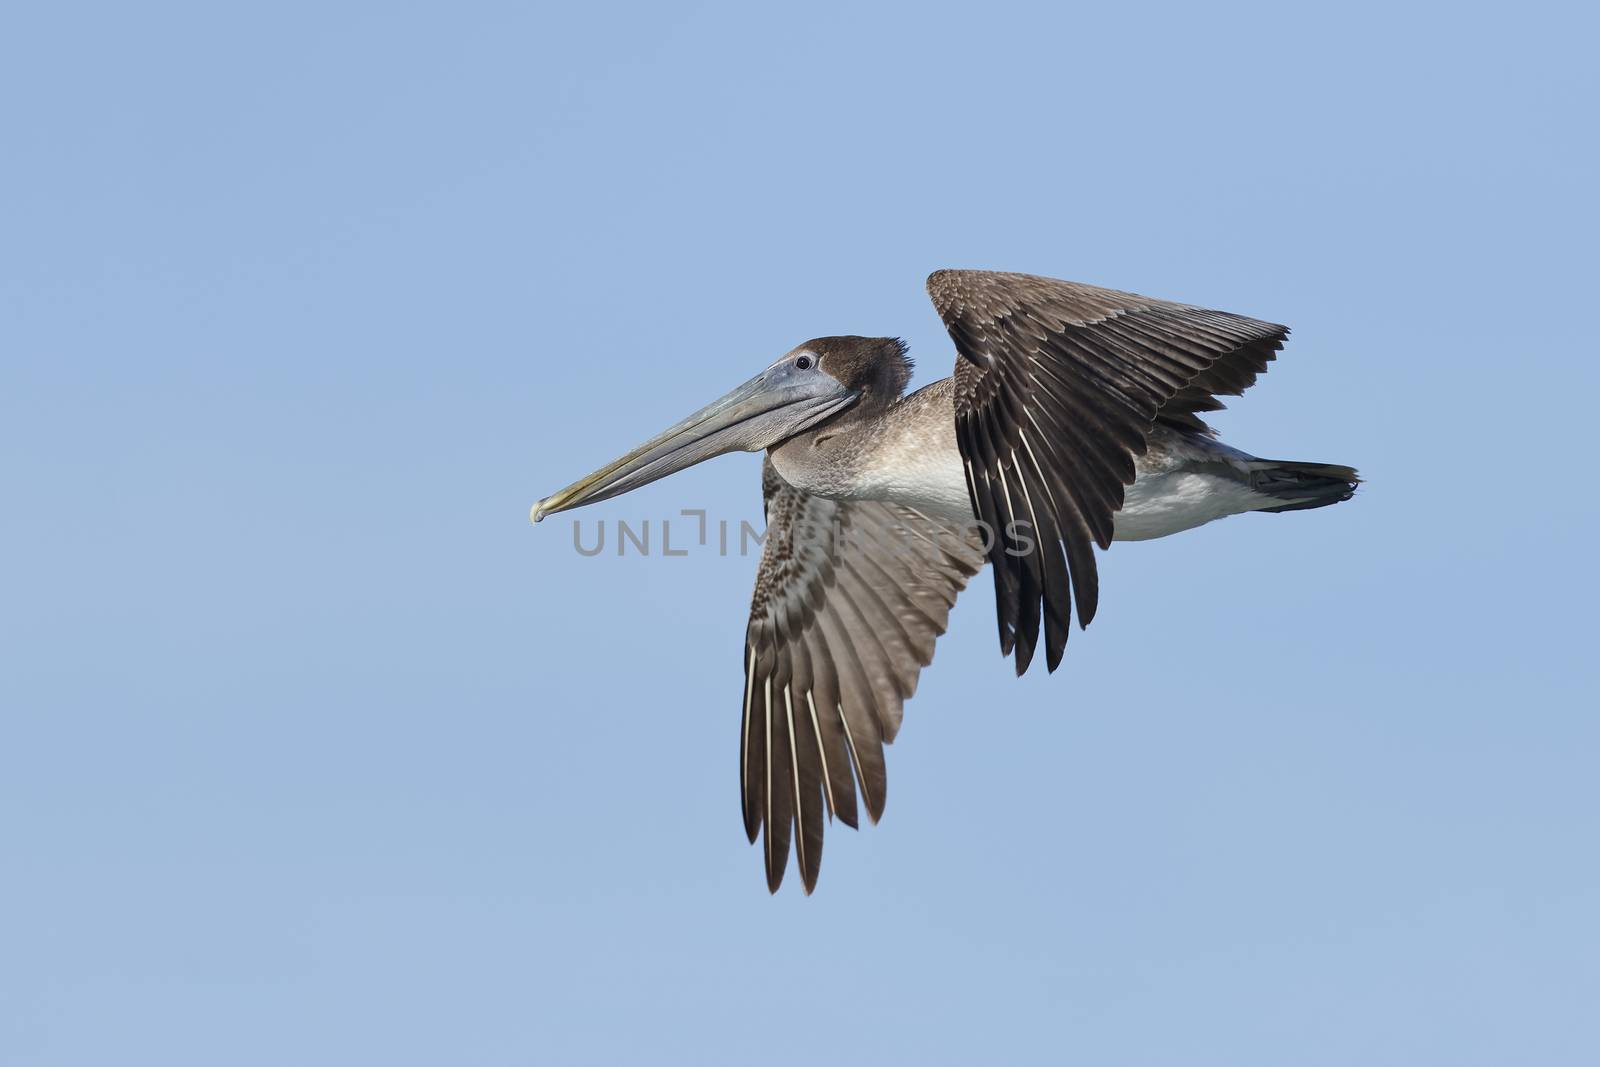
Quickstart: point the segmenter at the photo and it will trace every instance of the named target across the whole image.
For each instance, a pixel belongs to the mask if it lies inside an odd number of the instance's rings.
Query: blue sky
[[[1593,1064],[1600,1056],[1600,881],[1593,454],[1596,26],[1576,5],[1144,5],[391,5],[61,4],[0,15],[0,577],[0,1063],[14,1064],[1083,1062],[1108,1065]],[[1102,611],[1058,675],[1015,680],[996,650],[987,581],[965,596],[889,758],[890,807],[881,827],[830,834],[819,893],[768,895],[739,821],[736,755],[750,559],[577,557],[565,518],[529,527],[528,506],[819,333],[904,335],[925,383],[950,372],[951,348],[921,290],[928,271],[953,266],[1037,271],[1255,315],[1296,328],[1284,359],[1218,422],[1229,442],[1260,454],[1357,465],[1370,481],[1356,502],[1316,513],[1237,518],[1161,543],[1119,545],[1102,560]],[[759,517],[759,459],[738,455],[585,514],[634,521],[697,506],[734,521]]]

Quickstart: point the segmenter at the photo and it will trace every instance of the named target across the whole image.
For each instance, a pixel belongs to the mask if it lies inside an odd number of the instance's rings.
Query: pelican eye
[[[809,370],[813,365],[813,360],[811,356],[807,355],[802,355],[796,361],[795,366],[800,370]]]

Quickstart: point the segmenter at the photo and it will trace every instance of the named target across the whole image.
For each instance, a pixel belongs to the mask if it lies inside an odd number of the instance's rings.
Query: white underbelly
[[[1146,471],[1126,490],[1124,508],[1115,516],[1114,539],[1121,541],[1148,540],[1182,532],[1228,516],[1257,509],[1264,501],[1236,479],[1203,472],[1178,471],[1157,473]],[[953,521],[971,521],[973,517],[964,470],[946,457],[908,457],[889,468],[893,475],[873,480],[862,495],[914,507],[932,516]]]
[[[1236,479],[1209,473],[1180,470],[1166,473],[1144,473],[1126,490],[1124,507],[1115,518],[1114,540],[1123,541],[1148,540],[1188,530],[1228,516],[1254,510],[1262,506],[1262,498]]]
[[[1250,490],[1246,482],[1225,468],[1247,456],[1215,440],[1188,438],[1157,430],[1150,451],[1136,460],[1137,479],[1126,489],[1124,506],[1114,519],[1114,539],[1126,541],[1155,539],[1188,530],[1228,516],[1258,509],[1273,502]],[[950,432],[931,439],[925,432],[889,435],[879,440],[873,458],[856,472],[843,497],[884,500],[915,508],[934,518],[963,523],[974,522],[965,468],[952,424]],[[1026,501],[1019,497],[1013,501],[1019,517],[1026,514]],[[799,476],[802,472],[791,473],[779,466],[785,477]]]

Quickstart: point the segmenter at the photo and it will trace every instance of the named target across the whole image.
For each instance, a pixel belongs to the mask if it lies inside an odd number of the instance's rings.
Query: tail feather
[[[1269,460],[1257,460],[1249,464],[1251,489],[1271,498],[1284,501],[1281,505],[1260,509],[1268,514],[1320,508],[1352,499],[1362,480],[1353,468],[1338,465]]]

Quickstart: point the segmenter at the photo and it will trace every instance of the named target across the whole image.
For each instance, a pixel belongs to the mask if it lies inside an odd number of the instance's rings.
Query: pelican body
[[[767,451],[763,480],[768,528],[747,630],[740,766],[745,825],[751,842],[762,841],[769,890],[779,889],[793,848],[806,893],[816,886],[827,817],[857,827],[861,807],[875,823],[885,811],[884,745],[891,743],[958,594],[986,564],[993,571],[1001,649],[1025,674],[1042,644],[1049,672],[1062,661],[1074,612],[1081,628],[1093,620],[1100,592],[1094,551],[1117,541],[1161,538],[1239,513],[1309,510],[1351,499],[1360,480],[1349,466],[1261,459],[1220,442],[1200,416],[1223,407],[1217,396],[1242,394],[1275,358],[1290,331],[1273,323],[1092,286],[1024,274],[945,270],[930,276],[927,289],[958,350],[955,374],[906,395],[912,364],[898,339],[849,336],[815,338],[793,349],[749,382],[581,481],[535,505],[533,519],[618,496],[712,457],[735,451]]]

